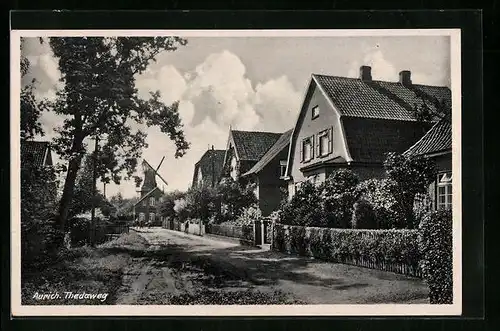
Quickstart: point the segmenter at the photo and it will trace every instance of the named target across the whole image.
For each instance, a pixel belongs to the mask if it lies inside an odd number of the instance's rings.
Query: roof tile
[[[262,157],[277,140],[281,137],[282,133],[266,132],[248,131],[244,131],[232,130],[232,134],[236,150],[240,160],[257,161]]]

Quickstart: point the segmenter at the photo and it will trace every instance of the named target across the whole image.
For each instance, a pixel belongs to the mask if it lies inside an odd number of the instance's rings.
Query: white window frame
[[[287,162],[286,160],[280,160],[280,178],[284,178],[286,176],[286,172]]]
[[[155,204],[155,198],[153,197],[151,197],[149,198],[150,206],[154,206]]]
[[[144,212],[140,212],[139,215],[139,221],[144,221],[145,219],[145,214]]]
[[[451,210],[452,206],[452,172],[444,172],[437,175],[436,199],[436,210]],[[444,197],[444,202],[441,201],[441,197]]]
[[[320,109],[318,105],[315,105],[317,106],[312,107],[311,112],[311,119],[313,120],[319,117],[320,113]]]
[[[153,222],[155,220],[155,216],[156,216],[154,212],[150,212],[149,215],[149,221]]]
[[[302,154],[301,158],[301,162],[308,162],[314,159],[314,136],[310,136],[305,138],[304,138],[301,143]],[[310,151],[309,158],[306,159],[306,154],[305,152],[306,148],[305,148],[308,144],[310,147]]]

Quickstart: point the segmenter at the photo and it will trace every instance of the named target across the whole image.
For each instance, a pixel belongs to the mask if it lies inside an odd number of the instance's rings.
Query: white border
[[[11,298],[12,316],[19,316],[419,316],[423,315],[442,316],[460,315],[462,310],[462,268],[461,226],[462,222],[461,207],[461,40],[460,29],[378,29],[356,30],[350,30],[11,30],[11,124],[11,253]],[[19,218],[20,202],[20,144],[19,140],[20,124],[18,120],[20,111],[20,37],[63,36],[110,36],[142,36],[179,35],[185,37],[333,37],[376,36],[450,36],[450,65],[451,74],[453,139],[452,170],[454,175],[453,192],[453,289],[454,303],[450,305],[408,304],[338,305],[263,305],[233,306],[201,305],[179,306],[138,305],[116,306],[21,306],[20,258],[20,222]]]

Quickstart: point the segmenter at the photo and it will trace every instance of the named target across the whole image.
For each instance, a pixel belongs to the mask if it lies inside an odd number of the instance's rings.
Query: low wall
[[[416,277],[422,276],[419,266],[420,256],[418,248],[418,230],[376,230],[338,229],[294,226],[275,224],[273,227],[272,250],[312,257],[326,261],[348,264],[398,273]]]

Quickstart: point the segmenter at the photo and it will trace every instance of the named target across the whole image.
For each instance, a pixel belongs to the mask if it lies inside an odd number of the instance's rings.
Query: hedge
[[[254,232],[253,225],[243,225],[239,226],[226,224],[207,224],[205,229],[207,234],[211,234],[229,237],[242,239],[247,241],[254,242]]]
[[[418,246],[418,230],[395,230],[334,229],[328,228],[292,226],[276,223],[273,228],[273,239],[272,249],[290,254],[296,254],[333,262],[350,264],[382,270],[396,272],[412,276],[421,277],[421,272],[419,266],[420,256]]]
[[[419,247],[422,253],[422,273],[424,278],[428,284],[430,292],[429,296],[431,304],[451,304],[453,301],[453,262],[452,255],[453,251],[452,236],[452,218],[451,211],[437,211],[430,214],[421,221],[419,228]]]

